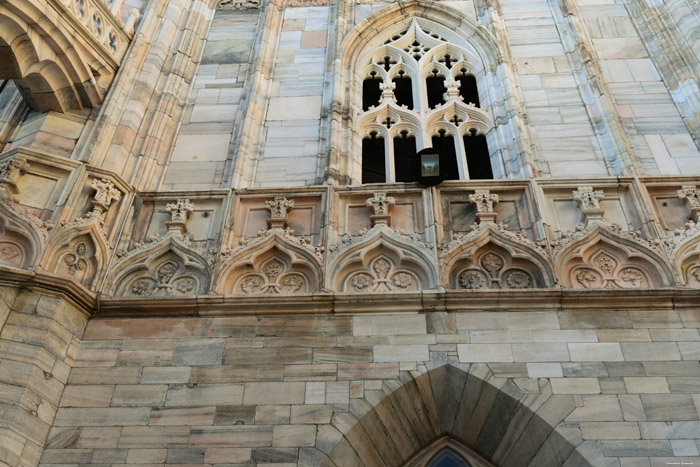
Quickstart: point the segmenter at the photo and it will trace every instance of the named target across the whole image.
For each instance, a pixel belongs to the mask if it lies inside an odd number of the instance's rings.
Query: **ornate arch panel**
[[[476,230],[466,235],[460,235],[443,249],[440,260],[443,272],[442,284],[451,289],[485,289],[492,288],[515,289],[545,288],[554,286],[555,282],[551,265],[544,250],[523,236],[508,231],[492,223],[480,224]]]
[[[437,287],[437,279],[436,268],[426,246],[422,243],[397,232],[384,225],[378,225],[360,237],[351,239],[349,246],[333,252],[327,272],[327,284],[332,290],[340,292],[403,292],[427,290]]]
[[[556,269],[564,287],[581,289],[592,288],[660,288],[670,286],[675,282],[673,274],[662,252],[653,243],[643,240],[634,234],[621,231],[620,227],[610,227],[597,223],[595,226],[579,231],[563,239],[554,250]]]
[[[170,235],[149,244],[142,244],[120,259],[114,267],[105,284],[105,290],[108,295],[132,297],[167,296],[177,296],[206,294],[209,289],[211,260],[207,252],[183,239]]]
[[[700,224],[689,220],[684,230],[677,230],[674,236],[666,238],[664,241],[667,253],[681,285],[700,288]]]
[[[6,198],[0,201],[0,263],[10,266],[26,269],[32,269],[39,259],[44,249],[48,235],[47,226],[39,219],[28,212],[23,213],[15,202]]]
[[[224,294],[235,294],[256,295],[261,294],[274,295],[278,294],[282,295],[312,293],[321,288],[322,276],[321,268],[322,262],[321,250],[317,249],[300,238],[285,235],[286,231],[276,230],[247,244],[243,245],[225,254],[216,277],[213,288],[216,292]]]
[[[103,274],[111,255],[112,247],[108,244],[103,230],[101,217],[88,215],[84,218],[79,218],[57,229],[46,249],[41,265],[45,271],[78,281],[87,287],[92,287]]]

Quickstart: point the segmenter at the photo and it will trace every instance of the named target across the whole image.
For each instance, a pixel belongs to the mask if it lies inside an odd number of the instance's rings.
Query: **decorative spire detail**
[[[481,223],[495,223],[498,214],[494,210],[494,205],[499,202],[499,197],[497,194],[493,194],[488,190],[475,190],[475,193],[469,195],[470,202],[474,204],[477,210],[476,216],[480,224]]]
[[[292,210],[294,206],[294,201],[286,199],[284,196],[277,196],[272,200],[265,201],[265,206],[270,212],[270,217],[266,219],[267,221],[268,228],[272,230],[279,229],[283,229],[287,228],[288,224],[287,216],[288,212]]]
[[[374,215],[370,215],[371,224],[373,228],[376,225],[384,225],[391,226],[391,217],[389,213],[390,209],[395,203],[395,198],[391,197],[388,197],[386,193],[374,193],[372,198],[366,199],[366,206],[374,211]]]
[[[583,221],[586,227],[602,222],[602,219],[605,211],[600,206],[600,202],[604,197],[604,192],[601,190],[593,190],[593,188],[588,186],[577,187],[578,189],[572,192],[573,199],[577,202],[583,213]]]
[[[690,219],[695,222],[700,222],[700,192],[695,185],[685,185],[677,191],[679,198],[684,200],[691,210]]]
[[[174,203],[168,203],[166,206],[166,211],[171,213],[171,221],[166,223],[169,231],[174,232],[178,232],[183,235],[187,233],[187,223],[189,220],[190,213],[194,211],[195,205],[188,199],[179,199]]]

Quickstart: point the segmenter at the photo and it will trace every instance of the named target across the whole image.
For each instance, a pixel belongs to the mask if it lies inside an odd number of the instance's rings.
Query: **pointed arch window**
[[[482,108],[477,76],[483,73],[479,56],[466,42],[450,41],[439,32],[440,28],[413,20],[408,27],[367,51],[359,61],[359,71],[362,82],[362,112],[356,117],[356,128],[362,140],[362,183],[393,182],[409,182],[414,180],[410,164],[416,152],[427,147],[433,147],[449,157],[448,180],[493,179],[492,160],[486,135],[495,127],[490,113]]]

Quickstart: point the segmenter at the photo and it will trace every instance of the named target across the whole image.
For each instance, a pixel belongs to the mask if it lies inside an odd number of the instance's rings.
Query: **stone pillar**
[[[0,290],[0,464],[19,465],[38,465],[44,445],[55,415],[72,366],[72,352],[77,346],[87,324],[88,314],[71,303],[65,298],[40,292],[4,286]]]

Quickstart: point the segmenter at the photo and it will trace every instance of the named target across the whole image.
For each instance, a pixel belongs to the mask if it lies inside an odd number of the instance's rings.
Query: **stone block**
[[[274,427],[273,432],[273,446],[278,447],[293,447],[314,446],[316,437],[316,425],[279,425]]]
[[[117,385],[114,390],[111,405],[116,406],[136,407],[137,406],[162,406],[164,402],[165,396],[168,389],[168,385]]]
[[[666,421],[689,420],[698,420],[698,414],[690,394],[641,394],[641,399],[647,421]]]
[[[230,463],[235,464],[240,464],[248,462],[251,457],[251,448],[208,448],[205,453],[204,462],[206,464],[226,464]]]
[[[332,406],[326,405],[293,405],[291,408],[291,415],[290,424],[321,424],[330,423],[332,412]]]
[[[59,408],[54,422],[54,426],[116,426],[147,425],[150,412],[150,408],[142,407],[144,408]]]
[[[317,365],[286,365],[284,372],[284,381],[332,381],[337,379],[337,364],[319,364]]]
[[[304,404],[304,398],[305,384],[302,382],[288,382],[254,383],[245,383],[245,391],[243,399],[243,403],[247,405],[274,404]]]
[[[528,363],[527,366],[528,376],[531,378],[538,378],[559,377],[563,376],[561,364],[559,363]]]
[[[463,363],[476,362],[513,362],[514,360],[510,344],[458,344],[457,346],[459,361]]]
[[[660,377],[625,377],[624,379],[626,388],[628,393],[666,393],[670,392],[666,378]]]
[[[679,352],[677,344],[673,342],[624,342],[620,344],[626,361],[664,361],[681,360],[681,356]]]
[[[271,446],[272,442],[272,426],[249,426],[242,425],[238,426],[223,426],[201,427],[192,427],[189,442],[190,447],[204,448],[217,447],[227,448],[266,446]]]
[[[186,383],[190,377],[191,368],[187,367],[166,367],[164,368],[152,367],[143,368],[140,380],[141,384],[150,384],[171,383],[169,384]]]
[[[534,343],[532,344],[512,344],[512,351],[515,362],[553,362],[570,361],[567,345],[563,343]]]
[[[172,366],[216,365],[221,365],[224,349],[224,340],[219,338],[210,338],[208,339],[182,339],[177,341],[174,351],[172,362]]]
[[[674,422],[645,422],[639,423],[640,431],[643,439],[700,439],[700,421],[676,421]]]
[[[259,425],[267,425],[288,424],[290,420],[290,405],[258,405],[256,408],[255,419],[255,423]]]
[[[212,425],[214,420],[215,407],[211,406],[209,407],[183,408],[160,408],[156,407],[152,409],[148,424],[152,426],[167,425]]]
[[[384,379],[395,378],[399,376],[399,365],[396,363],[358,363],[354,364],[346,363],[344,364],[338,364],[338,379],[347,379],[351,380],[362,379]]]
[[[394,346],[374,346],[374,362],[390,362],[413,361],[425,361],[429,360],[429,354],[428,345],[398,345]]]
[[[568,346],[570,356],[572,361],[624,361],[624,359],[621,348],[619,343],[570,343]]]
[[[200,384],[240,382],[247,381],[281,381],[284,377],[284,365],[224,365],[193,367],[189,382]]]
[[[632,422],[581,422],[580,427],[583,439],[602,440],[617,439],[615,440],[637,439],[641,439],[640,431],[636,423]]]
[[[373,349],[369,347],[331,347],[327,348],[315,348],[313,354],[313,359],[314,363],[368,363],[372,362],[373,356]]]
[[[594,378],[551,378],[550,380],[552,387],[552,392],[555,394],[598,394],[601,392],[601,388],[598,379]]]
[[[243,398],[243,385],[225,384],[213,384],[211,385],[197,385],[191,388],[186,386],[179,386],[171,387],[168,392],[165,403],[165,407],[184,406],[200,406],[223,405],[237,405],[241,403]]]
[[[164,463],[166,459],[168,450],[166,449],[129,449],[127,456],[126,463],[131,464],[149,464]]]
[[[368,335],[415,335],[427,333],[427,327],[425,315],[410,315],[404,316],[399,320],[392,316],[357,316],[353,317],[353,335],[357,336]]]
[[[618,397],[614,395],[597,395],[595,396],[582,396],[583,405],[575,408],[573,412],[565,419],[568,421],[623,421],[623,414]]]
[[[153,449],[174,448],[187,448],[190,434],[190,427],[184,426],[128,426],[123,428],[119,440],[118,446],[121,448],[149,448]]]
[[[67,386],[64,391],[60,403],[60,407],[109,407],[112,396],[114,390],[114,386],[97,386],[83,385],[81,386]]]
[[[602,446],[605,456],[610,457],[654,457],[673,456],[673,452],[669,441],[643,440],[627,440],[623,441],[602,441]]]

